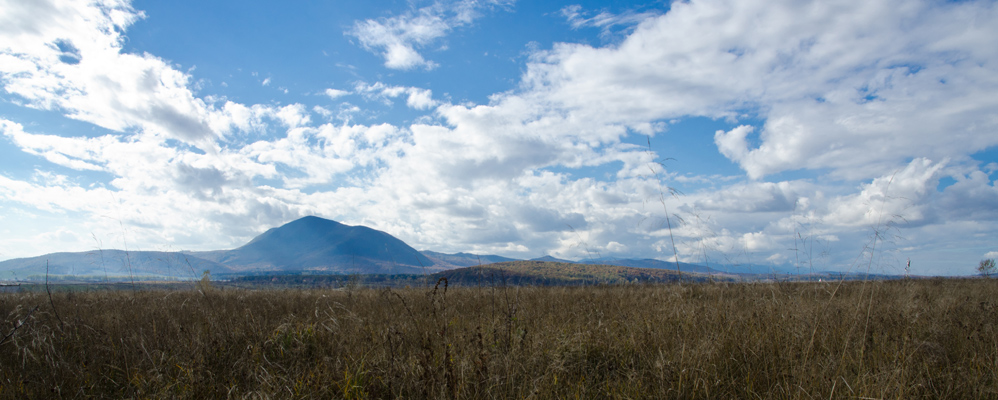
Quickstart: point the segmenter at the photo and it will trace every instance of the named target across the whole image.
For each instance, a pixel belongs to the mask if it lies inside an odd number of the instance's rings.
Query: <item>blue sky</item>
[[[0,259],[103,248],[139,250],[202,250],[234,248],[269,228],[309,214],[384,230],[421,249],[530,258],[548,254],[563,258],[634,257],[743,265],[758,272],[769,267],[901,273],[910,258],[912,275],[970,275],[980,259],[998,255],[998,61],[998,12],[993,1],[857,1],[519,2],[514,0],[384,1],[354,2],[32,1],[0,0]]]

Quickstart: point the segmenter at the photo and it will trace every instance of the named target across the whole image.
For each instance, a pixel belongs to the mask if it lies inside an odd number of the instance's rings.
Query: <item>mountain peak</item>
[[[243,246],[227,252],[220,261],[228,265],[239,266],[246,269],[283,270],[308,270],[338,272],[389,273],[403,273],[420,272],[423,267],[430,266],[434,263],[405,243],[387,233],[363,226],[352,226],[315,216],[307,216],[266,231]]]
[[[339,227],[349,226],[336,221],[312,215],[309,215],[289,222],[279,227],[273,228],[270,230],[279,229],[335,229]]]
[[[309,215],[290,222],[284,225],[285,226],[293,224],[320,224],[341,225],[345,225],[341,223],[333,220],[332,220],[312,215]]]

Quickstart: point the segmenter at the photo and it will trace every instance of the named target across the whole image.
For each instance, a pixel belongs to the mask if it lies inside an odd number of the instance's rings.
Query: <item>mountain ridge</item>
[[[67,277],[118,280],[139,278],[146,279],[198,279],[205,270],[215,275],[229,274],[234,272],[229,266],[181,252],[143,251],[128,251],[112,249],[103,249],[83,252],[63,252],[51,253],[39,256],[13,259],[0,262],[0,279],[39,280],[49,276],[54,278]]]
[[[555,265],[599,265],[676,271],[675,262],[652,259],[593,259],[574,261],[557,258],[547,255],[529,260],[521,260],[495,255],[481,255],[462,252],[450,254],[427,250],[418,251],[388,233],[364,226],[353,226],[315,216],[307,216],[267,230],[240,247],[228,250],[165,252],[106,250],[71,253],[55,253],[0,262],[0,279],[20,279],[50,276],[88,276],[94,278],[148,277],[170,279],[197,279],[206,270],[215,276],[236,276],[250,274],[276,274],[297,273],[320,274],[428,274],[462,268],[512,262],[538,262]],[[680,262],[678,271],[705,274],[744,274],[722,265],[708,267]]]

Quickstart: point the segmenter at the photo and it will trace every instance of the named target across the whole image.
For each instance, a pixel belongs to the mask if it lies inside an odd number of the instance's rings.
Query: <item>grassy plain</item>
[[[773,283],[718,283],[556,287],[447,287],[447,282],[405,289],[242,290],[238,289],[137,290],[0,294],[0,397],[9,398],[551,398],[998,398],[998,281],[979,279],[935,279],[875,282]]]

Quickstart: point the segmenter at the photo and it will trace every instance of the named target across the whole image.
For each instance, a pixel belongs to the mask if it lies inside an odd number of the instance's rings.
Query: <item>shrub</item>
[[[996,268],[996,264],[995,259],[984,259],[986,260],[981,260],[977,269],[980,274],[985,277],[989,277],[995,272]]]

